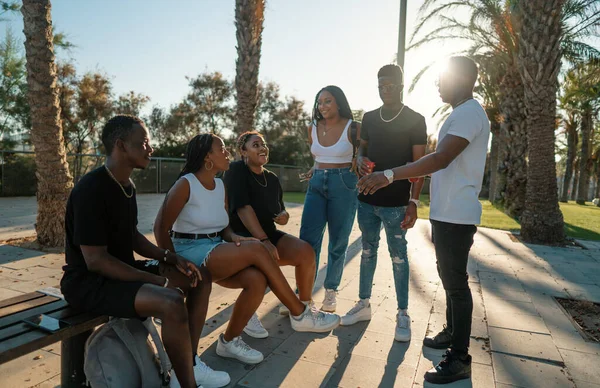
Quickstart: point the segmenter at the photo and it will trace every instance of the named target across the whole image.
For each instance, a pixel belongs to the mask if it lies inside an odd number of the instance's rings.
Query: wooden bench
[[[86,380],[83,372],[84,352],[85,342],[95,327],[108,321],[108,317],[79,312],[69,306],[67,302],[62,299],[37,292],[33,292],[5,300],[0,301],[0,364],[7,362],[62,340],[61,349],[61,387],[66,388],[86,386]],[[48,333],[30,326],[22,322],[22,319],[39,314],[45,314],[65,321],[71,325],[54,333]]]

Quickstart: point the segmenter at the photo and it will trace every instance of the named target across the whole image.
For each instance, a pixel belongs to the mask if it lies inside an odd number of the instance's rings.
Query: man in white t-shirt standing
[[[425,380],[431,383],[443,384],[471,377],[471,357],[468,353],[473,304],[468,282],[467,265],[469,251],[473,243],[473,238],[481,217],[481,206],[478,197],[482,185],[490,132],[490,124],[483,108],[473,97],[473,90],[478,74],[476,65],[470,58],[459,56],[449,59],[447,68],[439,77],[439,92],[443,102],[451,104],[454,110],[440,128],[436,151],[411,164],[393,169],[393,181],[432,174],[431,186],[430,217],[432,228],[432,237],[435,247],[438,271],[446,293],[446,327],[435,336],[425,338],[424,346],[440,349],[449,348],[441,362],[425,374]],[[391,183],[381,171],[364,177],[358,183],[359,192],[370,194]]]

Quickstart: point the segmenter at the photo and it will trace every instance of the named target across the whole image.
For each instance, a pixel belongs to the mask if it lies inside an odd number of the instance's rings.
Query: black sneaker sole
[[[426,381],[432,384],[448,384],[457,381],[471,378],[471,373],[470,372],[449,376],[428,375],[427,372],[424,377],[425,381]]]
[[[447,349],[451,347],[453,345],[450,343],[436,343],[432,341],[430,343],[426,338],[423,342],[423,346],[434,349]]]

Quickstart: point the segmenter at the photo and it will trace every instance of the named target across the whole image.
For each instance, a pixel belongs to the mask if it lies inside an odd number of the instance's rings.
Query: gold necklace
[[[324,128],[323,131],[322,136],[326,136],[327,135],[328,127],[327,129],[327,124],[325,123],[323,123]]]
[[[126,190],[124,188],[121,184],[115,177],[107,166],[106,163],[104,166],[109,175],[119,186],[124,194],[128,199],[132,198],[135,188],[135,186],[130,177],[129,180],[132,186],[132,192],[131,194],[127,194]]]
[[[380,107],[379,111],[381,120],[387,123],[388,123],[396,119],[400,114],[403,110],[405,106],[404,103],[401,108],[398,112],[392,119],[388,120],[384,119],[382,115],[382,110],[383,106]]]
[[[264,184],[260,182],[260,181],[256,179],[255,175],[250,169],[250,172],[254,180],[261,186],[265,188],[269,185],[268,184],[265,174],[264,169],[262,171],[262,175],[265,183]]]

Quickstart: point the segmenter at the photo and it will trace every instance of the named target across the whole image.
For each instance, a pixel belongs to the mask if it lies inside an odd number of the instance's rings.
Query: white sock
[[[300,320],[305,313],[309,308],[309,306],[308,305],[304,305],[306,306],[305,309],[300,315],[296,316],[292,316],[292,318],[296,320]]]
[[[224,338],[224,336],[222,333],[220,336],[221,341],[225,344],[228,344],[229,342],[230,341],[226,341]]]

